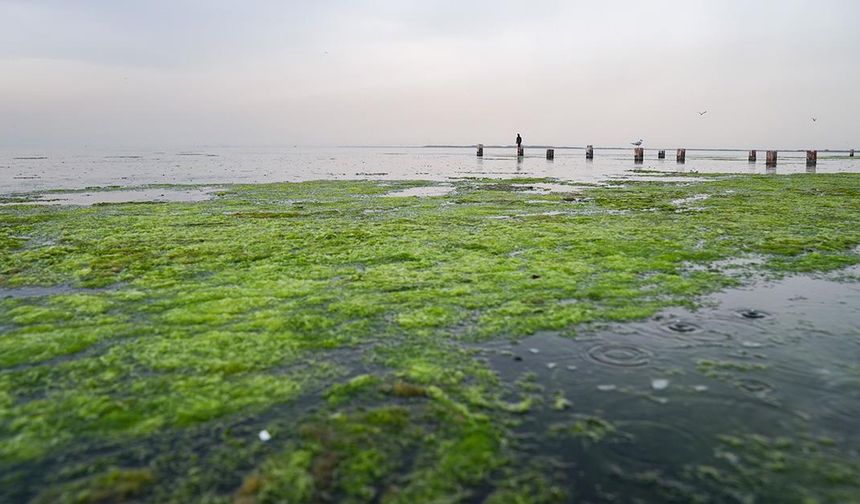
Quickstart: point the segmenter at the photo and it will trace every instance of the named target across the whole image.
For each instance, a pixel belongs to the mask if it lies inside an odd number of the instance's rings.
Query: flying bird
[[[705,111],[699,112],[698,113],[699,116],[703,116],[709,112],[706,109]]]
[[[813,122],[817,122],[817,118],[815,117],[813,117],[811,118]]]
[[[638,147],[642,145],[644,140],[640,139],[636,142],[631,143],[631,145]]]

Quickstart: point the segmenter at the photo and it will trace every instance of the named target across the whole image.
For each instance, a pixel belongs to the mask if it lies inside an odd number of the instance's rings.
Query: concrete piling
[[[594,158],[594,150],[592,145],[588,145],[586,148],[586,159],[591,160]]]
[[[478,144],[477,147],[477,157],[483,157],[483,154],[484,148],[483,144]]]
[[[766,160],[766,165],[771,167],[775,167],[777,165],[778,157],[778,151],[767,151]]]
[[[549,160],[553,160],[554,158],[554,149],[547,149],[546,154],[546,159]]]
[[[676,156],[676,161],[679,163],[685,163],[686,157],[686,149],[677,149]]]
[[[644,160],[644,148],[638,147],[634,149],[634,161],[637,163],[642,163]]]
[[[755,150],[750,150],[749,153],[749,158],[748,158],[750,163],[755,163],[757,160],[757,151]]]
[[[666,158],[666,154],[665,150],[658,150],[658,159],[664,159]]]
[[[817,163],[817,150],[809,150],[807,151],[806,152],[806,162],[807,166],[815,166]]]

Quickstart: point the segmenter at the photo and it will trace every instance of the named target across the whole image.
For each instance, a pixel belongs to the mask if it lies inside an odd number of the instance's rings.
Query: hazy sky
[[[605,0],[601,1],[399,0],[359,1],[333,0],[0,0],[0,148],[58,148],[90,146],[164,147],[186,145],[377,145],[509,143],[519,130],[528,143],[620,145],[643,137],[650,146],[797,148],[860,147],[860,0]]]

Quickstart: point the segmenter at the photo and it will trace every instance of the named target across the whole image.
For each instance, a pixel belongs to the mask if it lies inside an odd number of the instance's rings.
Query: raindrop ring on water
[[[737,381],[737,386],[747,392],[760,396],[769,394],[774,391],[774,387],[770,384],[763,381],[750,378],[745,378]]]
[[[675,321],[665,326],[670,330],[674,332],[687,334],[692,333],[700,332],[701,328],[694,324],[687,322],[679,321]]]
[[[753,309],[744,309],[736,312],[737,315],[745,319],[755,320],[768,318],[771,316],[767,313],[759,310]]]
[[[650,359],[651,353],[646,350],[630,345],[617,345],[606,344],[593,347],[587,350],[587,356],[592,360],[599,363],[611,366],[624,367],[636,367],[648,364]]]

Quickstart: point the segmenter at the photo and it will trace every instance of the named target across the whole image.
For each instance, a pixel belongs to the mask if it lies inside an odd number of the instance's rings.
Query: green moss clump
[[[120,469],[114,468],[104,473],[65,485],[64,487],[48,489],[35,498],[34,503],[100,504],[124,502],[130,502],[144,493],[154,480],[154,476],[150,469]]]
[[[607,420],[594,416],[586,416],[576,420],[570,425],[559,424],[551,427],[550,431],[555,435],[562,436],[566,435],[587,440],[591,442],[599,442],[616,432],[616,427]]]
[[[746,373],[748,372],[768,369],[765,364],[740,361],[731,361],[707,359],[698,359],[696,365],[698,370],[707,376],[714,378],[724,378],[729,377],[736,372]]]

